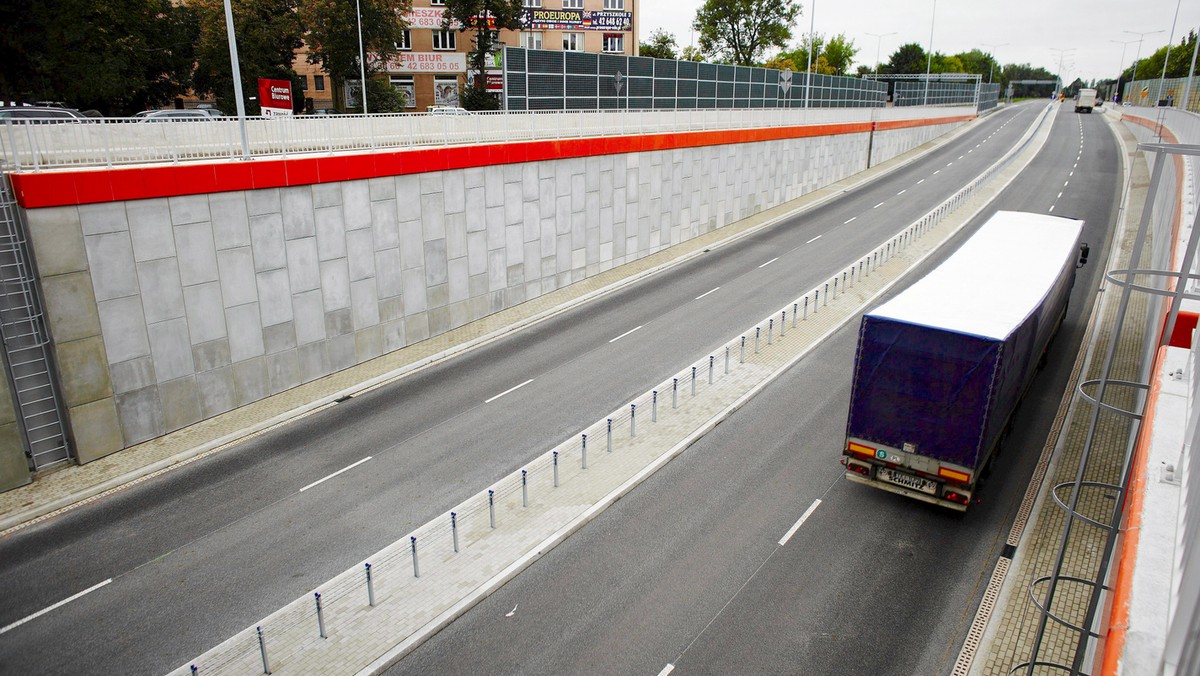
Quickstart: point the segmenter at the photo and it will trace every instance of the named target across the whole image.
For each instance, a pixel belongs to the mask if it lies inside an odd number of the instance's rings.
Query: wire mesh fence
[[[729,378],[738,378],[748,368],[762,370],[780,350],[789,349],[799,327],[824,312],[939,224],[1017,156],[1032,137],[1032,130],[1008,153],[964,187],[912,223],[814,287],[616,409],[404,537],[176,671],[180,674],[264,673],[292,664],[304,664],[304,653],[335,632],[370,629],[374,607],[397,604],[415,609],[445,603],[445,594],[434,581],[421,585],[422,578],[436,577],[461,560],[483,567],[488,537],[502,529],[506,538],[527,527],[532,508],[557,491],[599,480],[599,470],[624,462],[624,473],[606,474],[611,485],[600,486],[602,492],[610,492],[667,452],[668,448],[638,448],[638,439],[683,410],[708,404],[707,395]],[[409,636],[430,620],[413,611],[388,630],[399,636]],[[555,518],[570,520],[593,506],[589,500],[555,512]],[[754,383],[767,376],[758,372]]]

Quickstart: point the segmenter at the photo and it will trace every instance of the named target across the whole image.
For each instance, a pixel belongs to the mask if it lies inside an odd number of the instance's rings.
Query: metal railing
[[[333,624],[353,611],[388,603],[417,604],[445,596],[434,590],[419,590],[411,584],[436,565],[460,555],[484,534],[516,517],[535,498],[571,482],[588,480],[588,470],[621,455],[622,444],[705,393],[707,389],[781,344],[796,327],[821,313],[947,218],[1021,154],[1053,109],[1049,105],[1014,148],[964,187],[894,235],[791,302],[785,304],[753,326],[545,453],[364,561],[252,627],[247,628],[173,674],[266,673],[298,660],[315,639],[326,639]]]
[[[910,110],[882,109],[830,109],[591,111],[485,112],[460,115],[413,113],[369,115],[291,116],[247,119],[248,151],[252,158],[281,158],[334,152],[396,150],[426,147],[590,137],[619,136],[919,118],[935,118],[974,114],[972,106]],[[108,167],[133,164],[245,159],[237,118],[227,117],[210,120],[149,122],[136,118],[98,119],[92,122],[51,124],[47,121],[5,121],[0,131],[0,168],[10,171],[33,171],[69,167]]]

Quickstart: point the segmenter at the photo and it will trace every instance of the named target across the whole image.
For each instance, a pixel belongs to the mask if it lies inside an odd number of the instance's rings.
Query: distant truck
[[[860,326],[842,462],[849,480],[959,511],[966,511],[987,467],[1009,432],[1012,416],[1038,369],[1044,364],[1049,345],[1064,318],[1077,267],[1086,263],[1088,247],[1080,242],[1083,221],[1040,214],[999,211],[945,262],[886,303],[863,316]]]
[[[1075,103],[1075,113],[1085,112],[1090,114],[1096,105],[1097,99],[1097,91],[1094,89],[1088,89],[1080,89],[1077,95]]]

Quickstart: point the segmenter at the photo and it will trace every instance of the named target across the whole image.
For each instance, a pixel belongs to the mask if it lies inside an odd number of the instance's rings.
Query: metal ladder
[[[65,413],[49,344],[50,340],[39,289],[31,261],[31,254],[7,175],[0,172],[0,339],[3,343],[5,368],[30,469],[39,471],[70,462],[71,456],[65,426]]]

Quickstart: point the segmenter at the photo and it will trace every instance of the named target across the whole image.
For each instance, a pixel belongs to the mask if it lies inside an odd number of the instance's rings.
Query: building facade
[[[408,25],[396,54],[375,77],[386,77],[393,86],[405,93],[409,112],[423,112],[432,106],[457,106],[459,87],[468,85],[470,77],[467,57],[474,43],[474,32],[443,28],[445,0],[413,0],[412,10],[404,17]],[[523,30],[502,30],[497,35],[499,44],[534,49],[637,55],[637,0],[526,0]],[[302,48],[297,54],[295,68],[303,83],[302,96],[313,99],[313,109],[332,108],[332,81],[318,67],[307,63],[307,55]],[[499,95],[503,94],[500,56],[498,52],[491,60],[487,88]]]

